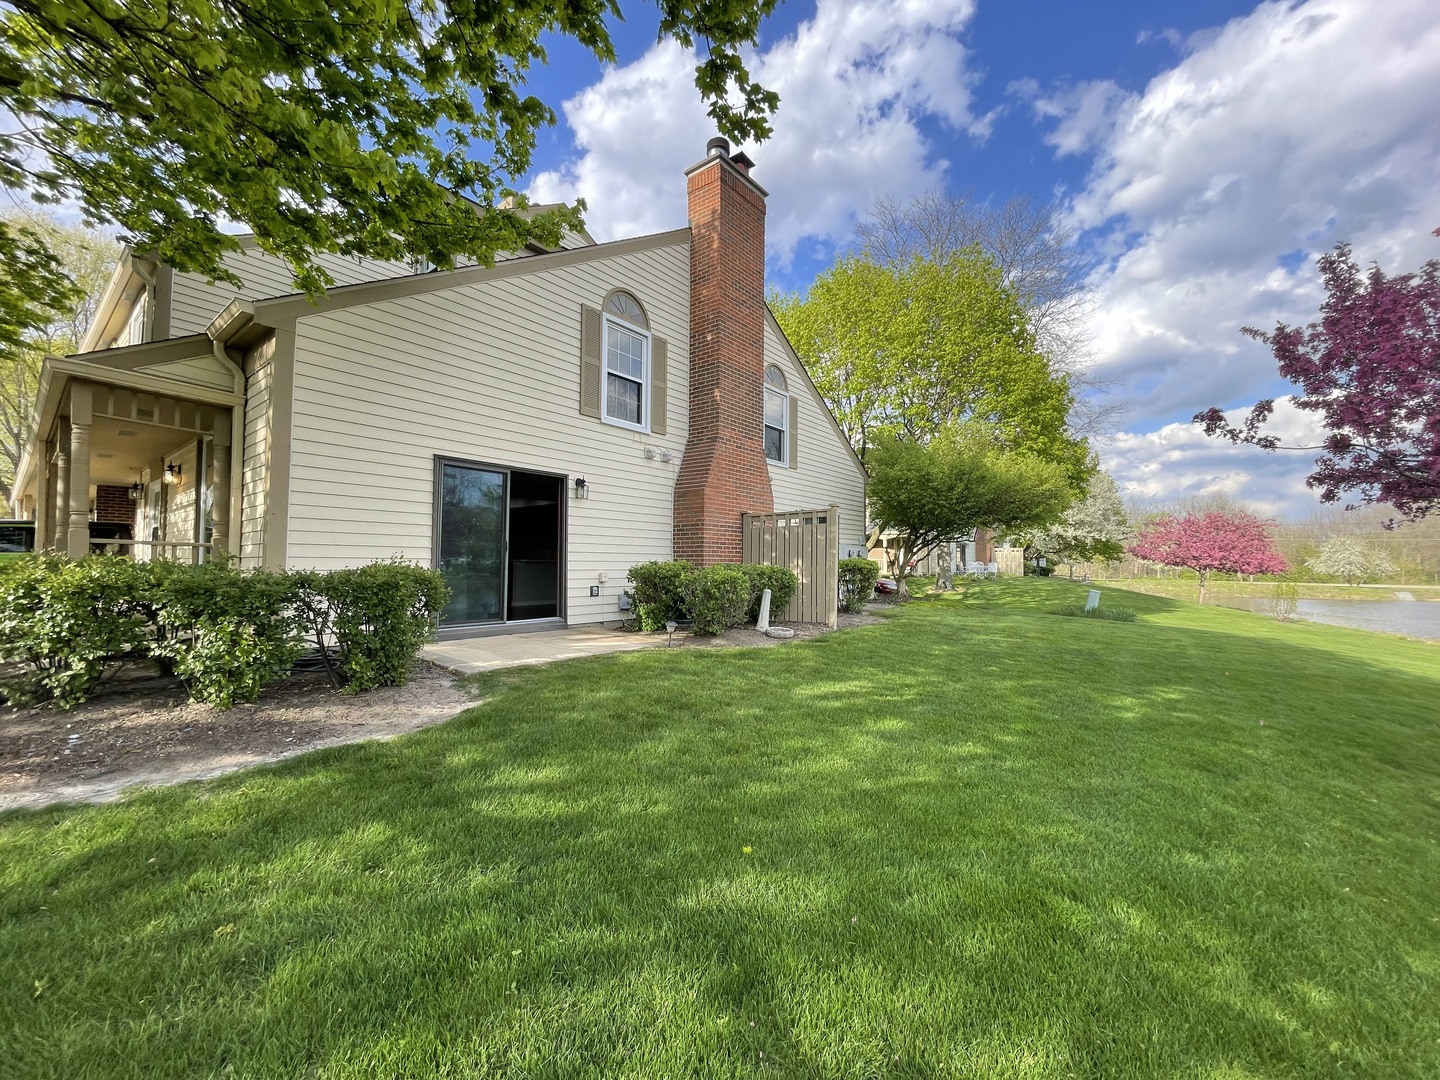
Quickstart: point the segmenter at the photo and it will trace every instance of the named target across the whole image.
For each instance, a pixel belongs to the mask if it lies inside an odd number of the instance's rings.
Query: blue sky
[[[1305,455],[1265,455],[1208,441],[1185,421],[1212,403],[1233,408],[1286,391],[1264,349],[1239,335],[1240,326],[1309,321],[1320,300],[1313,259],[1341,239],[1351,240],[1362,259],[1405,271],[1440,253],[1429,233],[1440,224],[1440,7],[1432,0],[1280,0],[1261,4],[1200,0],[1180,4],[995,0],[792,0],[766,23],[750,69],[783,97],[772,140],[751,148],[756,178],[769,189],[768,272],[772,285],[801,289],[846,246],[854,219],[879,195],[911,196],[941,185],[997,202],[1022,193],[1057,202],[1093,266],[1091,339],[1096,370],[1114,383],[1111,398],[1129,409],[1119,430],[1099,450],[1127,494],[1149,499],[1224,492],[1282,516],[1303,516],[1317,504],[1304,487]],[[693,59],[671,43],[656,45],[654,9],[628,3],[630,22],[616,29],[619,64],[603,69],[580,48],[558,40],[531,87],[561,114],[561,124],[542,138],[528,188],[537,199],[586,197],[591,231],[602,240],[684,225],[683,169],[701,156],[710,129],[690,80]],[[1315,440],[1310,418],[1281,404],[1276,424],[1298,441]]]

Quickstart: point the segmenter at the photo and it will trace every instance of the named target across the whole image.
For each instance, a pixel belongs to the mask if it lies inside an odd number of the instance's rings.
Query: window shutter
[[[600,310],[588,306],[582,306],[581,335],[580,394],[579,410],[582,415],[599,418],[601,414],[601,388],[603,336],[603,324]]]
[[[666,340],[657,337],[652,339],[651,360],[651,380],[650,429],[652,434],[663,435],[668,433],[667,419],[668,397],[668,346]]]
[[[788,468],[793,469],[798,469],[798,398],[792,395],[789,400],[788,434]]]

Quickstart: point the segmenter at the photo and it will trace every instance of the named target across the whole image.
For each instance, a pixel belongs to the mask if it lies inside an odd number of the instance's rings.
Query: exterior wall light
[[[172,485],[179,485],[182,481],[182,466],[178,463],[171,463],[167,464],[163,478],[165,483]]]
[[[590,490],[585,477],[581,476],[574,479],[574,498],[581,500],[588,499]]]
[[[138,502],[143,498],[144,492],[144,486],[138,481],[129,486],[128,495],[130,500]]]

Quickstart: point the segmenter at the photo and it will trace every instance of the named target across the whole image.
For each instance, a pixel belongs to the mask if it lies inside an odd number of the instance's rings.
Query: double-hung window
[[[650,338],[641,306],[629,294],[618,292],[609,296],[604,309],[604,420],[643,431],[649,428]]]
[[[788,387],[783,374],[777,365],[769,365],[765,373],[764,402],[764,438],[765,456],[769,461],[784,465],[788,464],[788,453],[790,413]]]

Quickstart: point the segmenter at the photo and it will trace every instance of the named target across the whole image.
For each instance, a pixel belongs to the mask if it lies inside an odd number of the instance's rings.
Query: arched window
[[[777,365],[769,365],[765,372],[764,407],[764,442],[766,459],[784,465],[789,465],[790,401],[787,383],[783,373]]]
[[[617,290],[608,295],[604,302],[604,355],[605,361],[604,418],[609,421],[643,430],[648,429],[650,368],[650,339],[648,319],[638,300],[628,292]]]
[[[604,309],[607,313],[643,329],[649,329],[648,320],[641,305],[633,295],[622,290],[615,290],[605,299]]]

